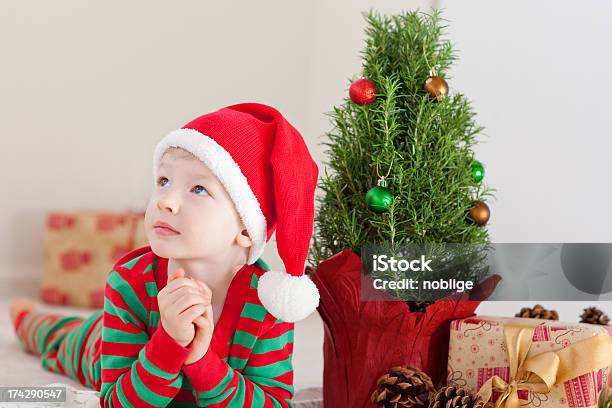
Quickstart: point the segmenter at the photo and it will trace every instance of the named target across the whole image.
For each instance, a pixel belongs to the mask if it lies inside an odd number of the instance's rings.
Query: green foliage
[[[449,84],[449,95],[438,103],[422,89],[433,67],[439,76],[446,79],[446,72],[456,58],[450,42],[444,39],[439,10],[434,9],[431,14],[415,11],[389,16],[372,11],[364,15],[367,21],[366,42],[363,52],[363,76],[372,80],[377,85],[377,100],[370,105],[360,106],[353,103],[347,95],[342,104],[329,113],[333,127],[326,135],[329,161],[319,183],[324,194],[319,198],[310,261],[314,265],[347,247],[359,254],[363,243],[370,242],[394,244],[413,243],[488,243],[488,230],[465,220],[474,199],[486,200],[493,190],[473,180],[470,169],[474,156],[472,148],[483,128],[476,125],[469,101]],[[381,176],[386,176],[386,185],[394,194],[394,203],[387,213],[378,214],[368,209],[365,203],[366,192],[376,185]]]

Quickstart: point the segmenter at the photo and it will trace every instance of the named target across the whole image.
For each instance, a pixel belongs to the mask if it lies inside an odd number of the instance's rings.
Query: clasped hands
[[[191,364],[202,358],[206,353],[210,345],[214,329],[213,311],[211,303],[212,299],[212,290],[203,282],[193,278],[186,277],[184,269],[180,268],[168,276],[167,285],[157,294],[161,323],[168,334],[181,346],[186,347],[191,343],[191,351],[184,364]]]

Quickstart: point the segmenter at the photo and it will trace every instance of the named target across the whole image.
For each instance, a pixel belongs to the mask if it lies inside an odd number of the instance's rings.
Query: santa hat
[[[259,278],[257,291],[259,298],[265,308],[278,319],[289,322],[301,320],[313,312],[318,305],[319,293],[315,285],[304,272],[313,227],[314,209],[314,196],[318,175],[318,168],[309,153],[302,136],[276,109],[266,105],[255,103],[244,103],[223,108],[196,118],[179,129],[171,132],[160,141],[154,152],[154,173],[156,179],[161,157],[169,147],[179,147],[188,151],[202,161],[218,178],[233,201],[252,241],[247,264],[254,264],[263,253],[265,245],[275,230],[278,251],[287,271],[268,270]]]

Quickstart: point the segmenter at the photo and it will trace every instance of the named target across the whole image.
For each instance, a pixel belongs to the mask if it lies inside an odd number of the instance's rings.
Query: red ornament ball
[[[365,78],[360,78],[362,79],[355,80],[351,85],[349,89],[349,95],[351,99],[355,104],[362,105],[367,105],[372,103],[376,98],[376,87],[373,81]]]

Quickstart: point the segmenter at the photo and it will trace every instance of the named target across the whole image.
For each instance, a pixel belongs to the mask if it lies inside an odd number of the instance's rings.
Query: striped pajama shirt
[[[293,407],[291,400],[294,394],[292,361],[294,324],[278,320],[262,306],[257,295],[258,278],[266,271],[259,263],[243,266],[231,281],[221,315],[215,327],[210,347],[203,358],[192,364],[183,365],[191,349],[179,344],[170,337],[161,324],[156,294],[166,285],[168,259],[159,257],[147,246],[131,252],[120,259],[109,274],[106,281],[104,307],[87,318],[46,313],[35,310],[21,313],[15,322],[17,336],[26,350],[40,356],[45,369],[69,376],[85,386],[100,392],[100,406],[108,407]]]

